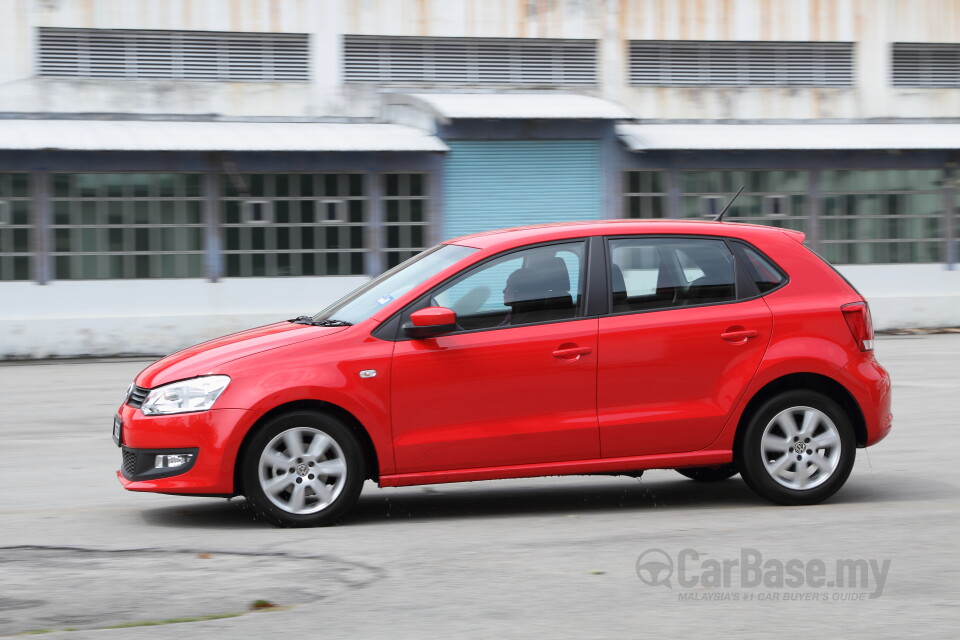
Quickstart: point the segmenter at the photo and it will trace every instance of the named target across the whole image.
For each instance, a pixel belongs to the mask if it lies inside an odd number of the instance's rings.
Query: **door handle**
[[[564,359],[577,359],[581,356],[591,353],[591,348],[572,345],[562,345],[552,352],[552,355],[557,358]]]
[[[734,331],[728,331],[721,334],[720,337],[724,340],[734,343],[740,343],[745,342],[749,339],[759,336],[759,331],[755,330],[736,330]]]

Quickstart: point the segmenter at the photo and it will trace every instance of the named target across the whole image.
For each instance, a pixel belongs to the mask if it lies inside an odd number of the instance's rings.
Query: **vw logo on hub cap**
[[[803,453],[806,449],[806,444],[803,442],[797,442],[795,446],[795,451],[798,453]]]
[[[308,466],[305,464],[299,464],[296,469],[297,474],[300,476],[306,476],[308,473]]]

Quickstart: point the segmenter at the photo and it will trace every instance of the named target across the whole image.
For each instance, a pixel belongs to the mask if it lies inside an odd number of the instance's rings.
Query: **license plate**
[[[122,428],[122,421],[119,415],[115,417],[113,423],[112,435],[114,443],[118,446],[121,446]]]

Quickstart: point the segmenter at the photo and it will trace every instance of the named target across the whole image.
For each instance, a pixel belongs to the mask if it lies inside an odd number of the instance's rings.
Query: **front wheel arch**
[[[349,412],[335,404],[317,400],[303,400],[290,402],[280,405],[263,414],[251,427],[245,435],[234,460],[233,487],[233,495],[242,495],[244,490],[241,463],[252,440],[257,432],[276,417],[283,414],[302,410],[323,412],[331,414],[343,421],[353,429],[361,443],[366,463],[367,478],[379,482],[379,462],[376,450],[369,434],[360,422]]]

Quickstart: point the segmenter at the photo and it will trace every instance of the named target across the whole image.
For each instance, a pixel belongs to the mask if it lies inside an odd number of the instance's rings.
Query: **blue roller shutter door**
[[[526,140],[494,141],[447,141],[451,150],[446,159],[444,173],[444,221],[442,234],[445,239],[491,229],[532,224],[602,218],[600,142],[596,140]]]

